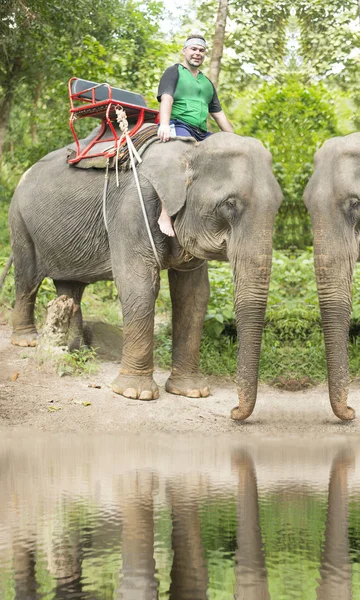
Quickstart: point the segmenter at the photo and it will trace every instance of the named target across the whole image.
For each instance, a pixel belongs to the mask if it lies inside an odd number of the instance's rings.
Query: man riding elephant
[[[34,320],[34,307],[37,291],[44,277],[52,277],[59,296],[63,294],[74,299],[75,309],[72,318],[73,348],[83,344],[82,320],[80,306],[86,284],[105,279],[115,280],[122,308],[124,341],[119,372],[112,385],[113,391],[129,398],[151,400],[159,397],[159,389],[153,378],[153,341],[155,304],[160,284],[160,269],[168,270],[173,313],[172,330],[172,370],[165,387],[168,392],[189,397],[209,396],[209,386],[198,370],[201,335],[209,297],[207,260],[229,260],[233,271],[235,286],[234,296],[239,341],[238,364],[238,404],[232,411],[232,419],[243,420],[252,413],[256,401],[259,358],[272,261],[272,235],[275,216],[282,199],[280,188],[272,172],[271,155],[258,140],[221,132],[206,138],[200,145],[190,138],[186,141],[174,140],[170,144],[154,143],[147,149],[137,170],[149,229],[145,225],[143,207],[139,200],[137,184],[132,169],[121,173],[118,186],[110,171],[105,206],[103,198],[104,173],[97,169],[77,169],[68,165],[66,147],[50,153],[30,168],[22,177],[11,202],[9,217],[15,270],[16,298],[14,310],[12,343],[23,346],[36,344],[37,333]],[[162,203],[173,220],[177,239],[176,243],[159,230],[158,223]]]
[[[206,40],[199,34],[193,33],[186,39],[182,51],[184,59],[181,64],[176,64],[166,69],[160,81],[157,98],[160,103],[160,124],[158,130],[158,136],[163,142],[167,142],[172,136],[172,128],[178,136],[194,137],[197,141],[202,141],[212,133],[207,131],[207,121],[208,113],[212,116],[222,131],[233,133],[233,129],[222,109],[214,85],[199,69],[204,61],[206,54]],[[162,232],[171,237],[175,235],[172,225],[171,219],[168,215],[163,205],[162,210],[158,223]]]

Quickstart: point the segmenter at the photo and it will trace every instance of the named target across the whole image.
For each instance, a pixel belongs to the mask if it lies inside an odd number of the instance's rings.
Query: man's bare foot
[[[175,233],[173,228],[171,219],[164,208],[163,208],[159,218],[158,222],[161,232],[170,237],[175,237]]]

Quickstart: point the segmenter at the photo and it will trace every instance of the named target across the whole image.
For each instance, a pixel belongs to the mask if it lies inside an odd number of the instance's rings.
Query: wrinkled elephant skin
[[[241,421],[252,413],[256,399],[259,356],[271,267],[272,234],[275,215],[281,202],[281,191],[271,171],[271,156],[259,141],[227,133],[216,133],[200,144],[175,140],[165,144],[158,142],[149,147],[137,169],[150,226],[162,268],[168,269],[173,313],[173,367],[166,388],[169,392],[192,397],[205,397],[211,393],[206,382],[198,373],[199,346],[209,295],[206,259],[230,260],[235,282],[235,310],[240,343],[237,376],[239,404],[232,417]],[[21,345],[36,344],[36,330],[34,322],[34,304],[38,288],[44,276],[53,278],[58,293],[73,297],[76,308],[72,320],[72,327],[77,345],[82,342],[81,298],[86,285],[99,280],[114,279],[122,306],[124,339],[120,370],[113,384],[116,393],[146,401],[158,398],[159,390],[153,379],[153,337],[155,301],[159,290],[159,269],[148,236],[132,172],[121,173],[119,189],[115,184],[114,174],[110,173],[106,207],[107,232],[104,223],[103,204],[104,172],[76,169],[66,164],[66,148],[47,155],[24,174],[13,197],[9,215],[16,281],[16,299],[12,342]],[[177,240],[171,240],[160,232],[157,222],[161,209],[160,199],[173,219]]]
[[[360,134],[356,133],[343,137],[334,138],[327,141],[315,155],[315,168],[304,193],[304,201],[310,213],[314,235],[314,263],[325,343],[328,374],[329,393],[332,410],[339,419],[349,421],[355,419],[355,411],[347,405],[349,382],[348,355],[348,341],[352,296],[352,280],[354,268],[359,256],[360,192]]]

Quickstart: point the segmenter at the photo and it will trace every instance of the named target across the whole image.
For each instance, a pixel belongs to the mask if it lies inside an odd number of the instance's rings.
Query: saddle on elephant
[[[126,117],[129,128],[128,132],[136,148],[143,147],[149,140],[157,138],[157,125],[159,121],[159,111],[148,107],[144,98],[140,94],[118,88],[111,87],[108,83],[98,83],[74,77],[68,81],[68,87],[70,102],[70,128],[74,136],[75,144],[69,151],[67,160],[70,165],[82,168],[104,168],[111,161],[110,167],[114,165],[115,161],[128,165],[128,151],[125,137],[117,124],[117,110],[122,109],[126,113]],[[94,117],[101,120],[101,125],[94,130],[86,140],[80,141],[75,130],[75,121],[87,117]]]

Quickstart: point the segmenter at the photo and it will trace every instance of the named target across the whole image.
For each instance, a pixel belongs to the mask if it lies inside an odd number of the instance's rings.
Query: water
[[[160,436],[153,438],[125,435],[99,436],[35,435],[29,436],[7,436],[0,441],[1,484],[0,491],[0,599],[59,599],[190,600],[263,600],[360,599],[360,439],[335,437],[318,439],[287,438],[266,440],[251,437],[240,440],[233,436],[215,438]]]

